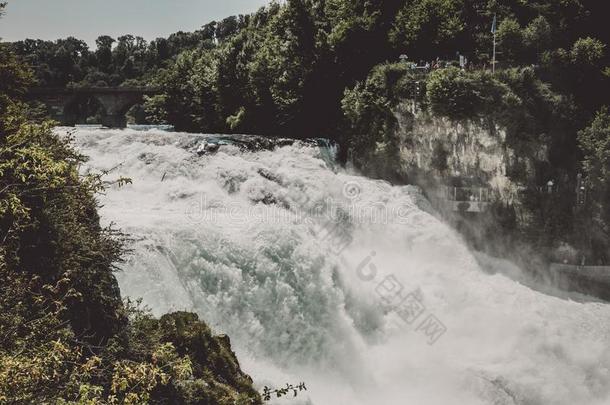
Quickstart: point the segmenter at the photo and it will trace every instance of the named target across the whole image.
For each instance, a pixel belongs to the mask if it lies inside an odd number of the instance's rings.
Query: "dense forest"
[[[578,105],[592,113],[605,101],[603,67],[608,65],[608,53],[603,51],[609,35],[604,27],[602,6],[599,1],[571,0],[558,3],[552,1],[444,0],[403,1],[292,0],[283,5],[275,2],[253,14],[236,16],[203,25],[200,30],[188,33],[180,32],[148,42],[131,34],[118,37],[100,36],[96,41],[96,50],[90,50],[85,42],[72,37],[55,41],[28,40],[12,43],[12,49],[34,68],[39,86],[114,86],[146,83],[162,87],[164,94],[148,101],[146,108],[150,120],[168,122],[183,130],[198,131],[245,132],[299,136],[326,136],[338,139],[345,130],[341,104],[345,91],[366,78],[373,66],[397,60],[403,54],[412,62],[441,60],[458,62],[457,54],[465,56],[473,69],[489,68],[492,55],[492,20],[497,17],[498,67],[534,65],[539,79],[551,84],[554,90],[574,97]]]

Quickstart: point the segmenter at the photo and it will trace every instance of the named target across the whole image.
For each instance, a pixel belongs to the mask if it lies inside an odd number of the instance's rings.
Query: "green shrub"
[[[122,243],[116,232],[100,227],[94,195],[106,187],[125,184],[128,178],[109,182],[98,175],[79,176],[78,167],[85,159],[69,147],[70,139],[54,134],[50,123],[40,125],[22,123],[17,131],[0,139],[0,294],[0,403],[114,404],[175,403],[210,404],[260,403],[260,396],[252,387],[252,380],[243,373],[226,337],[213,336],[209,328],[193,314],[171,314],[157,320],[139,310],[123,305],[113,270],[122,252]]]
[[[394,180],[399,180],[401,176],[399,151],[398,124],[394,110],[404,97],[416,97],[417,82],[423,78],[410,72],[406,64],[385,64],[375,67],[365,82],[357,84],[354,88],[346,90],[342,102],[342,108],[350,136],[348,145],[353,160],[356,165],[370,175],[384,177]]]
[[[501,56],[506,62],[513,63],[522,59],[524,50],[524,44],[525,40],[524,36],[524,32],[518,22],[513,19],[508,18],[503,20],[498,26],[497,33],[498,48],[502,52]]]
[[[479,86],[475,78],[467,73],[458,68],[451,67],[449,68],[437,70],[431,73],[428,79],[426,88],[427,92],[427,96],[433,113],[456,120],[475,117],[480,110],[484,101],[481,97]]]
[[[573,45],[570,54],[573,63],[580,66],[597,66],[601,61],[604,55],[605,45],[600,41],[590,37],[578,39]]]

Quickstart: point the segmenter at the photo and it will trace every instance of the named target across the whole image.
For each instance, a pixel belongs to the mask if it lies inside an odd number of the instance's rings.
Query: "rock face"
[[[564,210],[563,223],[577,208],[574,204],[575,192],[568,178],[551,176],[550,152],[544,136],[537,139],[509,139],[506,130],[489,119],[472,119],[456,122],[443,117],[438,117],[404,102],[395,112],[398,125],[401,171],[422,187],[435,208],[478,249],[518,261],[520,265],[533,271],[536,279],[542,278],[562,289],[583,292],[606,300],[610,298],[610,282],[603,271],[596,271],[594,266],[581,271],[566,271],[559,265],[548,265],[552,263],[570,263],[566,268],[578,268],[584,255],[571,245],[570,238],[577,239],[575,225],[562,235],[549,236],[549,223],[562,223],[560,219],[552,218],[549,213],[559,207]],[[470,187],[476,190],[486,189],[488,201],[483,209],[474,209],[464,196],[453,201],[447,194],[456,186],[455,182],[463,183],[457,187]],[[550,240],[539,243],[545,237]]]
[[[232,350],[229,337],[225,335],[214,336],[208,326],[193,313],[183,312],[177,312],[162,316],[159,320],[150,319],[151,323],[144,327],[148,332],[153,334],[158,333],[160,342],[173,344],[179,356],[188,356],[192,365],[192,379],[179,384],[168,385],[158,388],[151,397],[158,402],[168,401],[172,403],[221,405],[238,404],[257,404],[262,402],[259,395],[252,385],[252,379],[241,370],[235,354]]]
[[[455,174],[459,172],[466,175],[470,174],[505,175],[507,162],[506,150],[504,143],[506,136],[502,129],[486,127],[484,122],[465,121],[461,122],[453,122],[446,118],[435,117],[422,112],[413,115],[399,115],[399,122],[405,144],[401,150],[402,157],[406,163],[424,170],[434,170],[433,163],[435,149],[440,144],[447,153],[447,162],[449,171]]]
[[[546,185],[550,178],[544,177],[545,169],[549,167],[549,154],[543,138],[535,139],[509,139],[506,129],[489,119],[472,119],[457,121],[432,115],[428,112],[403,103],[395,112],[400,143],[400,159],[401,169],[411,180],[424,188],[428,197],[437,209],[441,208],[438,203],[447,198],[447,193],[453,193],[446,187],[473,187],[475,196],[469,198],[478,201],[482,197],[489,203],[487,208],[501,206],[511,211],[507,214],[521,227],[531,222],[531,208],[524,205],[524,193],[537,194],[536,198],[545,198]],[[460,210],[460,205],[453,204],[448,211]],[[458,197],[459,201],[469,197]],[[479,211],[466,209],[465,212]]]
[[[240,366],[235,354],[232,350],[230,340],[227,335],[214,336],[208,326],[203,322],[199,320],[197,314],[185,312],[178,312],[162,316],[159,321],[159,326],[161,333],[161,341],[172,343],[176,348],[179,355],[187,355],[191,358],[194,367],[193,374],[195,378],[200,378],[206,381],[207,387],[200,395],[210,396],[210,403],[215,403],[213,399],[224,399],[227,404],[234,403],[240,399],[250,399],[250,403],[255,403],[259,398],[258,393],[252,388],[252,379],[240,369]]]
[[[545,146],[532,142],[522,142],[517,149],[507,143],[506,130],[490,121],[480,120],[464,120],[457,123],[446,118],[433,116],[426,112],[413,109],[409,111],[404,108],[396,112],[399,135],[401,140],[400,155],[404,171],[426,176],[476,178],[493,190],[498,199],[505,202],[516,202],[519,186],[509,178],[509,173],[521,172],[524,182],[531,181],[535,176],[535,166],[547,161]]]

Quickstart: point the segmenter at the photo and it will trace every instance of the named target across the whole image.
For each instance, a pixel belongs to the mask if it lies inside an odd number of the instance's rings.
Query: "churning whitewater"
[[[171,133],[152,129],[147,131],[78,129],[75,134],[77,148],[91,158],[83,171],[109,171],[108,178],[129,177],[133,183],[120,187],[113,184],[101,198],[103,222],[114,224],[132,237],[130,254],[117,275],[123,295],[139,298],[157,315],[182,309],[196,312],[218,332],[228,334],[245,371],[260,385],[306,382],[308,391],[285,403],[325,405],[346,404],[493,405],[610,404],[610,305],[593,302],[578,302],[537,292],[500,273],[484,272],[457,235],[434,216],[434,212],[416,187],[398,187],[349,173],[333,164],[333,149],[316,142],[277,142],[274,148],[259,139]],[[205,140],[221,145],[218,151],[196,154]]]

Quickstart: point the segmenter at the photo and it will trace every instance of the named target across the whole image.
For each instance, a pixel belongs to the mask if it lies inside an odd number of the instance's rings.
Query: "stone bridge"
[[[158,89],[145,87],[83,87],[79,88],[32,88],[27,95],[29,100],[41,102],[48,107],[52,118],[64,125],[74,125],[83,117],[77,117],[70,111],[70,107],[76,103],[94,99],[103,107],[102,125],[113,128],[123,128],[127,125],[125,115],[131,107],[142,102],[145,95],[153,95],[161,93]]]

